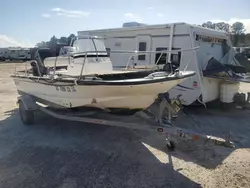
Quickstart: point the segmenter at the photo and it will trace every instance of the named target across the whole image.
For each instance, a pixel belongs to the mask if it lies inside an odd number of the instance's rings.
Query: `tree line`
[[[70,34],[68,37],[62,36],[64,37],[57,38],[56,36],[50,37],[52,38],[48,41],[43,41],[39,43],[36,44],[36,47],[39,48],[50,48],[50,50],[53,56],[58,56],[60,51],[61,47],[65,46],[69,46],[71,44],[71,40],[76,37],[74,34]]]
[[[231,39],[234,47],[249,47],[250,45],[250,33],[245,33],[246,30],[244,24],[240,22],[236,22],[231,25],[227,23],[223,22],[220,22],[214,23],[210,21],[206,22],[199,26],[201,26],[207,28],[225,31],[231,34]]]
[[[39,43],[36,44],[37,47],[46,47],[50,48],[49,47],[53,48],[57,46],[57,45],[68,46],[70,45],[72,39],[76,37],[74,34],[71,34],[67,37],[63,36],[64,37],[57,38],[55,35],[51,37],[52,38],[48,41],[43,41]]]
[[[246,47],[250,46],[250,33],[245,33],[246,30],[244,24],[240,22],[236,22],[231,25],[227,23],[223,22],[220,22],[214,23],[210,21],[208,21],[199,26],[216,30],[220,30],[225,31],[231,34],[231,39],[234,47]],[[58,38],[55,36],[51,37],[50,41],[43,41],[39,43],[37,43],[36,47],[43,47],[56,48],[59,46],[65,46],[70,45],[71,39],[75,37],[75,35],[73,34],[71,34],[67,37],[63,36],[63,37]]]

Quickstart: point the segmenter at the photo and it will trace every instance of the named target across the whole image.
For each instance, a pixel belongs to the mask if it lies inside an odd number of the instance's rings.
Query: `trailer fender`
[[[19,97],[18,98],[17,103],[18,105],[21,101],[22,102],[25,108],[25,110],[38,110],[38,107],[32,97],[28,95],[23,95]]]

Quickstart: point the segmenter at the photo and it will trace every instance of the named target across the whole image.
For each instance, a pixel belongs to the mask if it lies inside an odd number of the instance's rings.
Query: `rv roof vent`
[[[127,22],[122,24],[124,25],[121,27],[135,27],[148,25],[146,24],[135,22]]]

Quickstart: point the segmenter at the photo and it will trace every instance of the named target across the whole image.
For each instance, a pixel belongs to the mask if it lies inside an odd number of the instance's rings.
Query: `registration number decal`
[[[57,91],[68,92],[76,92],[75,88],[73,87],[75,86],[55,86]]]

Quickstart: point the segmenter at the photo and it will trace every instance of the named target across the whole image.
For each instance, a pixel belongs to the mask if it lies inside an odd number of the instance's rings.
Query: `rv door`
[[[136,38],[136,43],[137,51],[143,52],[144,51],[151,51],[151,43],[152,39],[151,36],[147,35],[138,35]],[[137,65],[148,65],[152,62],[150,62],[151,58],[151,54],[149,53],[145,54],[138,55],[134,57],[134,61],[136,64]]]

